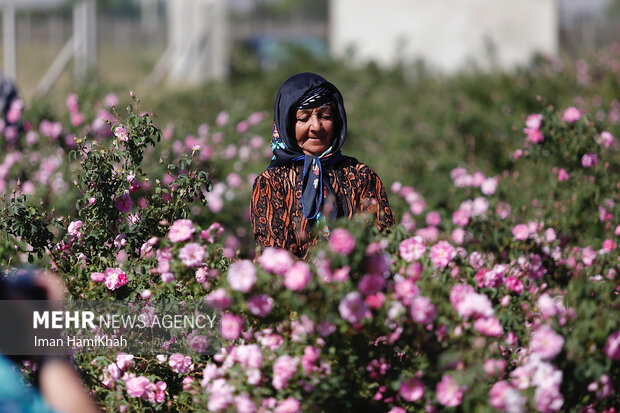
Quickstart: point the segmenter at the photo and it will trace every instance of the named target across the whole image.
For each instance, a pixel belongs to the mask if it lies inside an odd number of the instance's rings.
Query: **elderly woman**
[[[380,231],[393,225],[393,217],[382,182],[372,169],[354,158],[342,155],[341,148],[345,141],[347,128],[346,114],[341,94],[335,86],[315,73],[299,73],[285,81],[278,92],[275,103],[272,142],[273,157],[269,167],[255,181],[251,201],[251,222],[255,239],[260,247],[274,246],[287,249],[299,257],[306,258],[310,246],[316,243],[316,237],[312,233],[317,223],[338,217],[352,218],[356,214],[365,212],[374,215],[374,223]]]

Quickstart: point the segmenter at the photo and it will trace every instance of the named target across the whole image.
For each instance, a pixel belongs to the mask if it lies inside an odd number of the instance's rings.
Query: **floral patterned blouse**
[[[289,165],[268,168],[257,178],[254,184],[250,207],[251,223],[255,239],[260,248],[273,246],[287,249],[300,258],[307,258],[309,246],[316,244],[317,240],[312,234],[316,220],[309,220],[305,218],[302,208],[301,195],[303,165]],[[348,211],[348,219],[361,212],[369,212],[375,216],[375,224],[379,230],[391,227],[394,221],[385,189],[379,177],[370,167],[351,157],[343,156],[341,160],[334,166],[324,170],[334,191],[339,209]],[[344,202],[346,207],[342,208]]]

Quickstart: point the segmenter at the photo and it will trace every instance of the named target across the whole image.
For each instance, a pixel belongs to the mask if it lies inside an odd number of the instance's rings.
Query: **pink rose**
[[[338,254],[343,255],[348,255],[354,250],[355,246],[355,238],[345,229],[341,228],[337,228],[332,231],[329,242],[331,249]]]
[[[234,360],[239,363],[243,366],[247,368],[256,369],[260,369],[263,364],[263,358],[260,347],[256,344],[251,344],[249,345],[243,345],[237,346],[232,349],[231,354]]]
[[[256,407],[254,403],[250,397],[247,393],[243,393],[235,397],[235,408],[238,413],[256,413]]]
[[[206,281],[207,277],[209,274],[208,267],[204,266],[203,266],[195,270],[195,277],[196,281],[202,284]]]
[[[504,372],[506,365],[505,360],[501,359],[496,360],[492,359],[487,359],[482,367],[485,371],[487,377],[492,377],[497,375],[502,376]]]
[[[241,177],[236,173],[232,171],[226,178],[227,183],[230,188],[235,188],[239,187],[242,183],[243,181]]]
[[[406,276],[414,281],[416,281],[420,279],[422,274],[423,269],[423,265],[419,262],[415,262],[413,263],[408,265],[405,270],[405,276]]]
[[[540,327],[531,334],[530,347],[530,352],[537,355],[543,359],[549,359],[554,357],[561,352],[564,342],[564,338],[553,330],[550,326],[545,324]]]
[[[192,377],[188,376],[187,376],[183,379],[182,384],[183,390],[187,391],[191,390],[194,380]]]
[[[449,407],[453,407],[461,405],[463,394],[463,388],[457,385],[457,384],[451,376],[444,374],[441,380],[437,385],[436,389],[436,393],[437,401],[442,405]]]
[[[279,356],[276,360],[273,365],[273,375],[272,384],[276,390],[280,390],[288,386],[288,381],[294,376],[299,359],[291,357],[287,355]]]
[[[256,269],[250,260],[240,260],[230,265],[227,278],[230,287],[234,290],[246,293],[252,289],[257,280]]]
[[[481,333],[487,336],[492,337],[500,337],[503,333],[503,329],[500,323],[495,317],[491,316],[492,317],[481,318],[477,319],[474,323],[474,328]]]
[[[526,401],[525,397],[520,394],[519,391],[511,387],[509,383],[505,381],[499,381],[492,386],[489,392],[489,402],[490,406],[501,411],[505,411],[509,407],[513,408],[513,411],[518,412],[522,411]]]
[[[240,337],[243,324],[243,320],[241,317],[230,314],[226,314],[222,315],[221,323],[222,337],[229,340],[235,340]]]
[[[598,155],[595,153],[590,153],[583,155],[581,159],[581,163],[584,168],[587,168],[595,166],[598,162]]]
[[[574,123],[578,121],[580,119],[581,115],[580,111],[575,107],[571,106],[564,111],[562,118],[563,121],[569,123]]]
[[[399,387],[399,395],[405,400],[409,402],[413,402],[421,399],[424,395],[424,384],[419,378],[415,377],[408,380],[402,381]]]
[[[543,141],[544,137],[541,131],[533,129],[529,129],[528,131],[527,129],[527,138],[528,142],[535,143],[539,143]]]
[[[74,221],[70,223],[68,227],[68,231],[69,235],[71,235],[79,239],[82,235],[82,231],[81,233],[80,229],[83,225],[83,222],[78,220],[79,221]]]
[[[492,177],[485,179],[481,186],[481,191],[484,195],[489,196],[493,195],[495,192],[497,188],[498,182],[498,178],[496,177]]]
[[[195,231],[192,221],[188,219],[179,219],[174,222],[170,227],[168,236],[171,242],[180,242],[192,239],[192,235]]]
[[[121,377],[121,371],[116,363],[110,363],[104,371],[104,379],[102,382],[103,385],[110,388],[113,383]]]
[[[187,342],[192,350],[198,353],[204,353],[209,345],[209,340],[207,336],[194,333],[190,333],[187,337]]]
[[[103,273],[97,272],[93,272],[91,275],[91,280],[95,282],[104,282],[106,278],[106,275]]]
[[[430,254],[431,261],[435,268],[444,269],[456,256],[456,251],[452,245],[446,241],[440,241],[431,247]]]
[[[536,130],[540,129],[541,124],[542,120],[542,115],[540,114],[530,114],[526,119],[526,126],[528,129],[532,129]]]
[[[173,273],[169,272],[164,272],[162,273],[161,274],[161,278],[162,282],[167,283],[172,282],[175,278]]]
[[[128,134],[125,128],[124,127],[119,125],[114,130],[114,134],[118,139],[119,141],[124,142],[128,141]]]
[[[558,180],[559,182],[563,182],[569,179],[569,175],[565,169],[564,168],[560,168],[558,172]]]
[[[119,197],[115,200],[115,207],[120,211],[118,212],[124,213],[128,212],[132,209],[133,203],[128,193],[125,193]]]
[[[174,371],[178,373],[186,374],[193,370],[194,368],[193,362],[191,356],[185,356],[181,354],[174,354],[169,357],[168,363],[172,369]]]
[[[549,243],[553,243],[556,239],[557,237],[554,229],[552,228],[547,228],[544,233],[544,237],[546,242]]]
[[[512,231],[513,233],[514,239],[517,240],[521,241],[525,240],[529,237],[530,233],[529,227],[525,224],[519,224],[514,227]]]
[[[134,357],[133,355],[124,353],[123,354],[122,352],[117,354],[116,359],[116,363],[120,370],[123,371],[130,367],[134,366],[134,360],[133,362]]]
[[[386,253],[379,249],[378,243],[371,243],[367,248],[366,255],[364,259],[364,268],[366,273],[372,274],[383,275],[389,271],[392,260],[389,254]]]
[[[228,308],[231,303],[231,299],[224,288],[219,288],[210,293],[204,298],[205,304],[217,309],[224,310]]]
[[[317,331],[321,337],[327,337],[336,331],[336,329],[337,329],[335,325],[329,322],[324,320],[317,324]]]
[[[152,384],[148,378],[143,376],[136,377],[130,377],[124,380],[126,388],[128,395],[135,398],[139,398],[143,396],[147,390]]]
[[[534,396],[534,401],[536,409],[540,412],[547,413],[555,412],[560,411],[563,405],[564,401],[563,397],[558,387],[554,386],[540,386],[536,388]]]
[[[79,99],[78,95],[74,93],[69,93],[71,94],[67,95],[66,102],[65,101],[68,110],[72,113],[79,111]]]
[[[426,208],[427,206],[426,202],[422,199],[416,199],[409,203],[411,213],[416,216],[421,214]],[[420,195],[415,194],[418,196]]]
[[[390,187],[391,192],[396,193],[398,193],[402,188],[402,183],[399,181],[394,181]]]
[[[465,284],[457,284],[452,287],[449,298],[452,305],[455,309],[465,300],[466,296],[476,293],[473,287],[469,285]]]
[[[248,129],[249,127],[248,122],[244,121],[240,121],[236,126],[236,132],[240,134],[241,134],[245,133]]]
[[[401,257],[407,262],[412,262],[421,259],[426,251],[426,246],[421,237],[417,236],[403,240],[399,245],[399,252]]]
[[[614,138],[612,134],[606,131],[603,131],[600,136],[597,140],[598,143],[602,145],[606,148],[608,148],[612,146],[614,142]]]
[[[293,260],[289,252],[284,249],[270,247],[265,249],[257,259],[258,262],[265,271],[278,275],[283,276],[286,272],[293,264]]]
[[[209,396],[209,400],[207,404],[207,411],[218,411],[226,409],[234,400],[233,393],[235,388],[224,379],[218,378],[209,384],[207,388]]]
[[[357,323],[364,319],[369,312],[369,309],[367,304],[360,293],[353,291],[355,292],[350,292],[339,302],[339,312],[342,319],[351,323]]]
[[[558,311],[555,301],[549,295],[545,293],[540,296],[537,301],[537,306],[544,320],[552,317],[556,315]]]
[[[274,302],[273,298],[266,294],[261,294],[250,297],[247,302],[247,306],[249,311],[254,315],[260,317],[264,317],[268,315],[272,310]]]
[[[462,245],[465,240],[466,232],[463,228],[457,228],[452,231],[451,235],[451,239],[454,243],[458,245]]]
[[[112,93],[108,93],[104,98],[103,102],[105,107],[110,107],[117,106],[119,101],[119,100],[116,94]]]
[[[301,412],[301,406],[299,401],[293,397],[288,397],[288,398],[279,402],[274,411],[274,413],[296,413]]]
[[[348,280],[349,279],[349,275],[350,267],[348,266],[344,266],[344,267],[334,270],[332,274],[331,275],[331,281],[338,282],[344,282]]]
[[[438,229],[435,227],[425,227],[419,229],[415,232],[416,236],[419,236],[424,242],[431,243],[436,241],[438,237],[439,233]]]
[[[420,291],[413,280],[409,278],[405,279],[397,280],[394,285],[394,292],[397,298],[401,300],[403,304],[407,305],[411,304],[412,300],[415,296],[419,295]]]
[[[504,283],[508,289],[519,294],[522,292],[524,287],[523,282],[514,276],[511,275],[504,280]]]
[[[609,336],[606,343],[604,350],[605,353],[608,358],[613,361],[620,359],[620,331],[616,331]]]
[[[463,176],[467,175],[467,171],[465,168],[461,167],[457,167],[453,169],[452,169],[450,173],[450,176],[452,180],[454,180]]]
[[[142,187],[138,181],[137,179],[133,179],[130,184],[130,192],[135,192],[139,191]],[[144,202],[144,198],[140,198],[138,203],[141,208],[143,208],[144,207],[142,202]]]
[[[104,272],[105,278],[105,284],[107,288],[111,290],[115,290],[123,285],[127,284],[128,280],[126,274],[119,268],[109,268]]]
[[[312,277],[309,264],[302,261],[298,261],[285,273],[284,278],[284,284],[287,289],[295,291],[300,291],[304,289],[309,283]]]
[[[476,270],[480,269],[484,263],[484,261],[482,255],[478,252],[472,252],[469,258],[469,264]]]
[[[452,218],[452,222],[456,225],[462,227],[466,226],[469,222],[469,212],[462,209],[458,209],[458,210],[454,212]]]
[[[308,373],[311,372],[315,364],[318,359],[321,351],[317,348],[312,346],[305,346],[304,353],[301,359],[301,364],[304,371]]]
[[[426,224],[430,226],[439,226],[441,222],[441,217],[439,213],[435,211],[430,211],[426,216]]]
[[[587,246],[581,250],[582,257],[581,257],[584,264],[588,267],[592,265],[596,259],[598,255],[596,251],[591,248],[591,247]]]
[[[220,223],[214,222],[205,230],[201,230],[200,237],[209,243],[213,243],[216,237],[222,236],[224,229]]]
[[[184,265],[191,268],[199,266],[202,264],[205,256],[205,251],[203,247],[196,243],[187,243],[179,252],[179,257]]]
[[[455,308],[461,317],[465,319],[468,319],[473,316],[475,318],[484,318],[493,316],[494,313],[491,301],[485,294],[471,293],[465,295]]]
[[[498,218],[502,220],[507,219],[511,212],[511,208],[510,204],[503,202],[498,202],[495,212]]]
[[[220,111],[216,117],[216,121],[215,122],[217,127],[222,127],[228,123],[229,119],[229,115],[227,112],[223,111],[221,113]]]
[[[470,213],[472,217],[484,216],[489,208],[489,204],[487,199],[483,197],[476,197],[472,202],[471,209]]]
[[[384,287],[385,283],[385,279],[382,275],[374,274],[365,274],[360,280],[358,284],[358,289],[362,294],[367,295],[375,293],[379,291]]]
[[[157,272],[161,273],[170,272],[170,261],[172,257],[172,252],[170,248],[164,248],[156,251],[156,254],[158,262]]]
[[[435,307],[431,301],[428,297],[418,296],[413,299],[410,308],[410,314],[414,322],[420,324],[425,325],[430,323],[434,320],[436,313]]]
[[[378,309],[382,307],[385,300],[385,298],[384,294],[379,292],[380,293],[368,295],[365,299],[366,302],[371,309]]]

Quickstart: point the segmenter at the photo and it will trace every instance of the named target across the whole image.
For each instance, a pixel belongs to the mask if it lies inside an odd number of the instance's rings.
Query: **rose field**
[[[78,300],[204,300],[221,310],[222,350],[216,354],[97,354],[77,351],[71,359],[102,411],[377,412],[449,411],[470,412],[553,412],[557,411],[616,412],[620,403],[620,142],[620,44],[577,59],[539,58],[515,72],[474,73],[439,78],[423,68],[350,67],[342,62],[293,62],[267,73],[239,64],[229,80],[186,91],[121,91],[96,83],[76,88],[59,99],[15,100],[0,127],[0,268],[6,270],[33,265],[56,272],[67,286],[68,298]],[[389,233],[379,233],[365,216],[330,223],[331,237],[320,237],[308,261],[299,261],[285,250],[255,248],[249,223],[249,201],[254,178],[269,165],[273,99],[281,82],[293,73],[308,70],[323,74],[343,92],[350,130],[342,152],[372,166],[385,183],[397,223]],[[197,353],[207,347],[206,337],[178,332]],[[29,364],[22,367],[26,375],[37,367]]]

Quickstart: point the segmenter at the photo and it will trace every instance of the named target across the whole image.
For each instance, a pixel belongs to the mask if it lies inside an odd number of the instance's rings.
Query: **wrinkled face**
[[[332,143],[334,130],[334,120],[332,105],[325,105],[317,108],[309,109],[300,109],[296,111],[295,134],[298,145],[306,155],[312,155],[319,156],[325,152]]]

